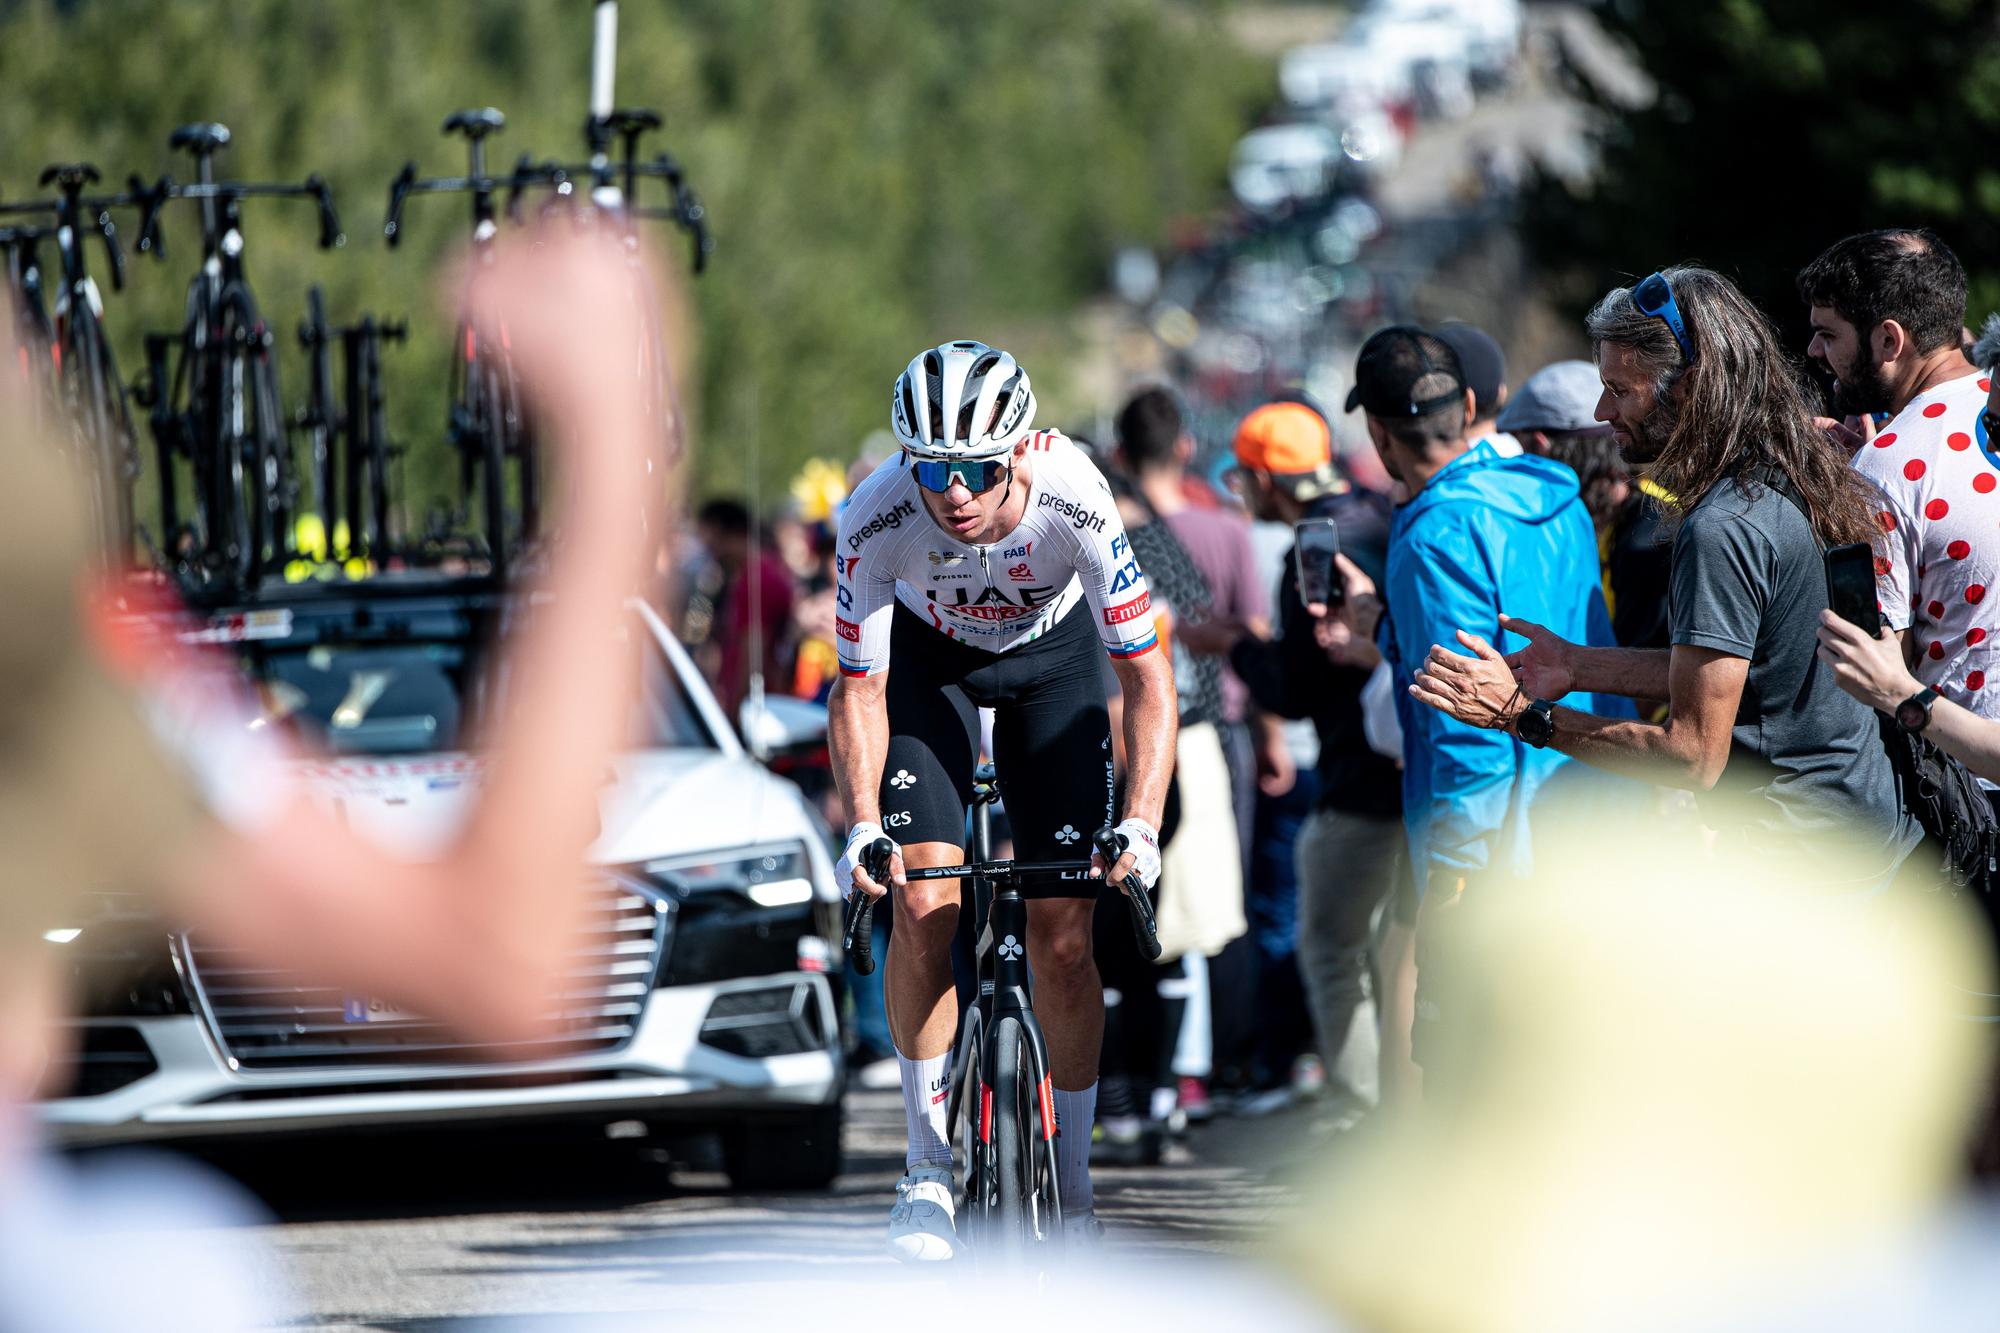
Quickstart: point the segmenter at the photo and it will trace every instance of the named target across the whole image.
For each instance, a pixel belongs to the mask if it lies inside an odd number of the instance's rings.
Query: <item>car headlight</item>
[[[660,859],[643,864],[644,875],[683,897],[719,892],[740,894],[758,907],[775,908],[810,902],[815,895],[806,851],[802,845],[791,844],[751,850],[747,852]]]
[[[672,897],[673,923],[655,984],[663,986],[682,985],[799,971],[824,971],[837,930],[837,905],[818,901],[806,848],[797,842],[651,860],[636,868],[645,880]]]

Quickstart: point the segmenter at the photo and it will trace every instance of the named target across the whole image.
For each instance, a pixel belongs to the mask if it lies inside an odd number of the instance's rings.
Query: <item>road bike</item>
[[[139,469],[138,454],[125,388],[102,324],[102,297],[85,259],[85,233],[94,229],[104,244],[114,291],[124,288],[125,258],[110,210],[134,205],[142,210],[142,236],[152,237],[151,210],[157,206],[157,193],[139,188],[118,195],[85,197],[83,191],[101,179],[98,169],[89,163],[58,163],[42,171],[38,184],[57,189],[56,198],[4,205],[0,215],[53,214],[53,226],[15,229],[8,262],[9,288],[23,300],[15,319],[23,340],[23,372],[37,380],[48,369],[44,402],[52,401],[67,424],[87,473],[99,547],[116,567],[131,561],[134,532],[132,493]],[[46,293],[36,243],[53,238],[60,258],[60,281],[52,294]],[[159,252],[149,239],[141,247]]]
[[[299,500],[278,387],[274,335],[260,315],[244,271],[241,202],[250,197],[312,198],[318,206],[320,248],[332,250],[344,242],[330,187],[315,174],[299,185],[216,180],[213,159],[231,140],[230,130],[219,122],[183,125],[170,135],[170,147],[192,155],[196,180],[184,185],[164,177],[155,188],[154,211],[168,200],[197,201],[202,229],[202,260],[189,289],[177,363],[167,372],[172,338],[158,334],[148,339],[150,420],[160,467],[161,516],[170,556],[186,576],[224,592],[253,587],[263,575],[281,566],[292,551],[292,523]],[[183,460],[190,468],[189,511],[181,511],[177,466]]]
[[[905,869],[907,882],[960,879],[972,888],[977,994],[963,1012],[947,1108],[948,1141],[954,1145],[955,1168],[962,1170],[957,1211],[960,1234],[977,1253],[985,1249],[1004,1259],[1021,1259],[1062,1244],[1062,1207],[1057,1172],[1056,1126],[1046,1044],[1032,1007],[1032,980],[1027,962],[1028,910],[1022,887],[1036,882],[1087,880],[1090,860],[1031,863],[991,859],[991,808],[1001,798],[993,766],[981,764],[974,776],[967,863],[955,866]],[[857,971],[865,976],[873,971],[871,933],[874,898],[855,891],[845,914],[844,945]],[[1122,886],[1138,945],[1149,960],[1160,956],[1152,904],[1139,877],[1128,874]],[[869,877],[887,884],[892,843],[882,838],[862,851]],[[1107,827],[1092,836],[1092,845],[1108,868],[1123,852],[1116,834]],[[1089,1135],[1092,1127],[1084,1124],[1068,1131]]]
[[[495,574],[504,577],[513,549],[534,542],[540,523],[540,483],[534,426],[509,353],[510,339],[505,328],[482,333],[462,311],[453,341],[447,436],[460,462],[460,523],[468,522],[477,494],[489,559]],[[406,164],[392,184],[383,235],[392,248],[401,239],[403,206],[412,194],[469,193],[472,200],[472,253],[474,265],[489,263],[498,230],[497,191],[510,187],[510,207],[519,198],[521,179],[493,177],[486,170],[485,139],[504,128],[505,116],[489,107],[455,112],[443,122],[441,133],[462,135],[468,143],[468,173],[465,177],[418,179],[414,162]],[[506,509],[508,461],[512,460],[520,505],[518,527],[510,542]]]

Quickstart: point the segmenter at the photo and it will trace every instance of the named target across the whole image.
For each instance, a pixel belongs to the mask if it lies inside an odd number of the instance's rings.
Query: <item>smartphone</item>
[[[1344,601],[1344,586],[1336,571],[1335,557],[1339,550],[1339,539],[1336,523],[1330,518],[1301,520],[1295,526],[1296,548],[1296,587],[1302,604],[1336,606]]]
[[[1872,547],[1864,543],[1852,543],[1831,548],[1824,553],[1829,607],[1835,614],[1862,629],[1871,636],[1879,635],[1881,625]]]

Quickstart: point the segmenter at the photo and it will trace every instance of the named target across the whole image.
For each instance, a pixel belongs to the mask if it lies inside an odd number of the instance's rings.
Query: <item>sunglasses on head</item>
[[[945,493],[955,481],[974,494],[983,493],[997,485],[1011,472],[1010,460],[1006,458],[994,459],[962,460],[914,459],[911,464],[914,477],[919,486],[934,493]]]
[[[1631,288],[1634,307],[1644,316],[1662,319],[1667,324],[1687,363],[1693,364],[1695,356],[1682,316],[1669,283],[1661,272],[1655,272]]]

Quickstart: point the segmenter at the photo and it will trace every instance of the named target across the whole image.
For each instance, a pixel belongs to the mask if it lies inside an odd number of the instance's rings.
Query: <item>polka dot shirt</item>
[[[1918,649],[1916,675],[1941,694],[1986,717],[2000,717],[2000,677],[1987,689],[1988,678],[2000,670],[1992,658],[2000,594],[1989,603],[1988,592],[2000,584],[2000,441],[1990,441],[1980,420],[1991,382],[1977,373],[1949,381],[1910,401],[1855,458],[1855,466],[1880,492],[1877,519],[1886,540],[1876,563],[1881,608],[1894,629],[1909,629]]]

